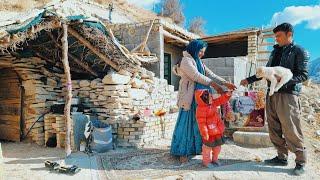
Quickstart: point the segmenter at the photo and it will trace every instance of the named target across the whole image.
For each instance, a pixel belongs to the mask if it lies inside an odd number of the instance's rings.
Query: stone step
[[[237,131],[233,133],[233,138],[234,142],[240,145],[249,146],[268,147],[272,147],[273,145],[269,137],[269,133],[265,132],[249,132]]]

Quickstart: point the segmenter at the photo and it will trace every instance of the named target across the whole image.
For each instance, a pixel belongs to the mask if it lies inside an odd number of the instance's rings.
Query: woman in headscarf
[[[183,53],[183,57],[180,63],[176,65],[172,72],[181,77],[179,84],[178,105],[180,109],[171,144],[171,155],[180,157],[180,162],[183,163],[187,162],[189,156],[201,154],[202,146],[202,142],[195,115],[196,107],[194,96],[194,91],[198,89],[207,89],[211,92],[215,91],[220,94],[224,91],[220,86],[224,86],[231,90],[236,89],[235,85],[223,79],[215,74],[209,69],[205,65],[201,60],[204,55],[207,45],[206,43],[201,40],[193,40],[188,45]]]

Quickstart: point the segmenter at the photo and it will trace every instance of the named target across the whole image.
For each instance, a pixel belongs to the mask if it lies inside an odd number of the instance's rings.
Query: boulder
[[[142,87],[145,83],[145,82],[139,79],[135,78],[133,78],[131,84],[133,88],[138,88],[138,89],[142,88]]]
[[[79,83],[80,87],[89,87],[90,86],[90,82],[87,80],[81,80]]]
[[[265,132],[247,132],[237,131],[233,133],[233,138],[234,142],[238,144],[251,146],[266,147],[271,147],[273,146],[269,137],[269,133]]]
[[[104,77],[102,81],[104,84],[115,85],[124,85],[129,83],[131,78],[130,77],[130,76],[118,74],[116,73],[112,73],[110,74],[109,74]]]
[[[136,100],[144,100],[148,95],[148,93],[143,89],[142,89],[130,88],[132,89],[128,89],[128,96],[133,99]]]

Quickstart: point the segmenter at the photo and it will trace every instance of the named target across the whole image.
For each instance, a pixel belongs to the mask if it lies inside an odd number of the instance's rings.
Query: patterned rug
[[[103,166],[109,179],[126,179],[159,178],[169,176],[177,175],[188,172],[194,171],[198,171],[209,170],[202,166],[201,161],[201,156],[196,156],[191,159],[188,163],[184,164],[180,164],[178,159],[170,155],[169,149],[128,149],[128,150],[120,152],[111,153],[101,156]],[[220,161],[221,166],[229,165],[243,162],[243,160],[231,159],[225,159],[222,157]]]

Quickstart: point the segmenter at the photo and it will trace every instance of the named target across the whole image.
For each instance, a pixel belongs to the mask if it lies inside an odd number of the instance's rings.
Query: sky
[[[295,42],[305,48],[310,53],[310,61],[320,57],[320,0],[251,0],[180,0],[183,6],[183,11],[186,18],[185,27],[195,17],[202,17],[206,22],[205,28],[208,35],[213,35],[230,31],[253,27],[267,27],[284,22],[288,22],[294,25],[294,38]],[[146,9],[153,10],[154,5],[160,2],[160,0],[126,0],[131,3],[137,5]]]

